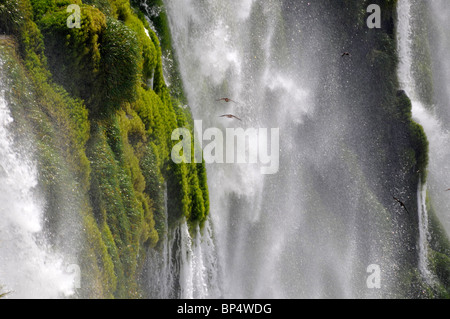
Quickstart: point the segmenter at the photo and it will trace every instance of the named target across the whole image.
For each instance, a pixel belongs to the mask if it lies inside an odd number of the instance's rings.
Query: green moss
[[[89,98],[92,89],[97,80],[100,67],[100,58],[101,56],[99,39],[106,28],[106,18],[99,10],[88,6],[81,7],[81,24],[82,28],[67,28],[67,19],[70,14],[66,12],[65,8],[62,8],[57,11],[48,13],[40,20],[39,25],[42,32],[45,38],[45,51],[54,80],[61,84],[72,94],[90,102]]]
[[[161,47],[163,51],[172,51],[172,41],[171,34],[169,26],[167,14],[165,10],[164,4],[162,0],[150,0],[146,2],[147,6],[154,9],[155,13],[158,10],[160,14],[148,16],[150,17],[159,36]],[[131,0],[132,4],[138,7],[140,6],[141,2],[136,0]]]
[[[66,201],[72,201],[78,204],[69,212],[80,219],[84,243],[79,258],[82,270],[82,288],[78,296],[93,298],[127,298],[141,296],[138,281],[147,250],[155,246],[166,227],[164,197],[167,183],[169,213],[172,221],[186,216],[192,226],[204,222],[209,211],[209,202],[204,163],[175,165],[170,158],[172,131],[179,126],[185,126],[193,132],[191,113],[179,107],[179,102],[173,99],[164,81],[161,49],[159,39],[142,16],[135,13],[127,0],[94,0],[85,2],[64,0],[18,0],[17,4],[9,0],[0,6],[0,27],[17,38],[18,44],[12,38],[0,39],[0,54],[10,57],[7,77],[12,91],[6,93],[15,119],[16,130],[21,135],[33,139],[39,168],[39,183],[46,198],[46,216],[50,229],[55,229],[64,216],[60,212]],[[82,17],[81,28],[67,29],[67,4],[80,4]],[[8,16],[3,13],[15,7],[20,16]]]
[[[400,270],[400,274],[398,282],[395,286],[393,293],[395,298],[410,299],[431,299],[435,297],[435,293],[429,285],[424,281],[422,276],[417,268],[404,268]]]
[[[107,15],[112,15],[112,7],[110,1],[106,0],[84,0],[83,3],[97,8],[101,11]]]
[[[102,94],[97,95],[101,99],[94,103],[101,109],[99,113],[107,113],[111,110],[118,110],[123,102],[136,100],[136,89],[139,82],[139,67],[142,56],[139,51],[139,44],[135,33],[121,22],[113,19],[107,19],[107,27],[103,36],[101,50],[102,61],[98,85],[100,85]]]
[[[104,235],[105,231],[100,231],[96,222],[90,214],[85,214],[84,219],[84,231],[85,239],[87,244],[81,256],[82,277],[81,280],[83,291],[82,297],[97,298],[113,298],[113,295],[116,290],[118,278],[110,251],[111,242],[107,240],[110,238]]]
[[[422,181],[425,182],[427,177],[428,157],[429,143],[426,135],[422,126],[414,122],[411,122],[410,127],[412,147],[416,155],[416,164],[415,168],[417,168],[417,172],[419,172],[421,176]]]
[[[428,193],[426,202],[428,213],[430,239],[429,243],[430,247],[429,259],[430,267],[437,279],[437,284],[435,288],[437,295],[441,298],[450,298],[450,240],[443,226],[439,220],[434,210],[430,196]]]
[[[450,257],[444,254],[431,250],[429,259],[430,261],[430,267],[433,272],[438,278],[440,283],[439,292],[441,298],[450,298]]]
[[[23,1],[17,2],[13,0],[8,0],[0,2],[0,33],[9,34],[13,34],[17,33],[23,23],[24,13],[27,9],[24,5]]]
[[[156,67],[158,53],[154,43],[150,37],[146,33],[146,29],[141,20],[135,16],[130,14],[126,17],[125,24],[136,33],[140,47],[140,51],[142,54],[143,59],[143,63],[140,67],[144,81],[149,78],[152,78]]]
[[[426,182],[428,161],[429,143],[426,135],[422,126],[416,123],[412,118],[412,110],[411,101],[403,91],[400,91],[397,95],[397,104],[394,115],[404,126],[408,135],[409,147],[403,150],[408,154],[409,162],[409,168],[421,176],[422,182]]]
[[[53,11],[57,8],[56,1],[54,0],[30,0],[33,10],[33,15],[35,20],[37,21],[41,19],[43,15],[49,11]]]
[[[432,205],[431,199],[427,195],[427,204],[429,223],[429,229],[431,236],[430,246],[434,250],[450,257],[450,240],[442,224],[436,214]]]
[[[157,233],[152,233],[149,239],[153,239],[157,236],[163,237],[165,226],[165,205],[164,200],[165,182],[160,169],[161,165],[158,160],[158,156],[156,154],[157,147],[152,143],[144,149],[144,153],[140,162],[140,167],[145,179],[145,193],[150,199],[148,208],[154,217],[155,222],[154,227]],[[151,244],[156,244],[156,241],[151,240]]]
[[[158,48],[159,54],[157,58],[158,62],[154,80],[156,92],[160,92],[160,86],[164,81],[162,63],[162,56],[171,61],[172,67],[168,69],[166,75],[167,79],[170,84],[170,94],[179,100],[184,104],[187,104],[187,100],[184,94],[182,80],[179,71],[178,62],[175,56],[175,51],[172,42],[172,38],[167,14],[162,0],[152,0],[146,1],[146,6],[143,6],[141,1],[135,0],[131,0],[131,2],[135,8],[143,10],[137,15],[146,26],[148,23],[142,12],[151,7],[151,12],[145,12],[151,21],[153,26],[156,31],[156,35],[152,30],[150,33],[152,40]],[[149,25],[146,29],[150,29]],[[156,12],[159,14],[152,14]]]
[[[142,45],[138,40],[135,32],[129,28],[124,23],[106,16],[96,8],[88,6],[83,6],[81,12],[81,28],[67,28],[66,21],[69,14],[63,8],[58,11],[47,13],[40,21],[40,26],[45,36],[46,52],[52,72],[55,76],[55,80],[60,83],[72,94],[86,100],[93,114],[99,116],[109,115],[120,107],[123,102],[134,100],[136,95],[136,89],[140,76],[140,72],[149,73],[148,68],[152,68],[153,60],[150,40],[144,41],[141,34]],[[145,53],[147,70],[142,68],[142,53]],[[134,25],[137,30],[139,26]],[[144,32],[141,26],[141,32]]]

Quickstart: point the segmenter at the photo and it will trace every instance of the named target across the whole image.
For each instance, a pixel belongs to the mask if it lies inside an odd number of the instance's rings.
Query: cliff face
[[[167,187],[170,220],[174,221],[184,217],[193,225],[204,222],[210,209],[204,164],[190,164],[174,165],[170,158],[172,130],[181,126],[192,130],[189,110],[181,107],[181,103],[171,96],[163,77],[162,55],[159,40],[141,14],[124,1],[48,1],[8,1],[0,7],[0,31],[9,35],[0,39],[2,58],[7,59],[6,77],[8,81],[7,99],[16,120],[15,129],[19,138],[31,141],[34,146],[33,153],[39,164],[40,187],[46,201],[46,225],[54,245],[71,252],[81,264],[81,297],[137,297],[141,294],[138,282],[147,250],[157,244],[165,225],[164,193]],[[68,4],[77,4],[81,9],[81,28],[68,28],[67,19],[71,13],[66,12]]]
[[[0,9],[0,44],[0,55],[4,62],[3,72],[8,82],[6,96],[14,118],[14,130],[18,141],[32,143],[31,152],[39,165],[39,189],[45,199],[46,229],[52,245],[67,253],[80,263],[82,279],[79,297],[96,298],[124,298],[145,296],[140,283],[148,250],[156,248],[166,229],[165,223],[174,224],[184,217],[192,228],[205,223],[209,213],[209,194],[204,163],[175,165],[170,157],[175,141],[170,140],[173,129],[186,126],[193,133],[192,116],[186,102],[174,52],[166,12],[151,17],[158,36],[142,13],[151,6],[163,6],[163,1],[89,0],[7,0]],[[337,135],[328,139],[340,147],[328,154],[331,167],[305,163],[305,187],[316,191],[307,207],[316,214],[310,219],[332,212],[334,207],[352,208],[357,215],[342,208],[334,216],[345,233],[353,232],[357,242],[356,254],[374,262],[396,261],[387,270],[389,292],[380,297],[439,297],[448,295],[449,283],[450,246],[436,216],[431,211],[430,226],[432,235],[430,261],[438,280],[438,286],[429,287],[417,272],[419,224],[417,206],[419,181],[425,182],[428,160],[428,142],[422,127],[412,120],[410,99],[399,87],[397,75],[398,57],[396,49],[396,0],[316,0],[306,19],[298,21],[299,11],[304,10],[302,1],[284,0],[281,12],[285,25],[294,25],[299,28],[279,28],[285,41],[301,28],[304,41],[315,49],[313,55],[319,66],[314,75],[317,87],[322,88],[314,98],[318,107],[312,120],[306,120],[298,136],[333,126]],[[381,6],[382,20],[380,29],[368,29],[366,8],[373,3]],[[68,28],[66,7],[76,3],[81,9],[81,28]],[[430,100],[432,85],[425,58],[415,71],[428,79],[420,88],[424,99]],[[287,43],[280,43],[277,55],[282,60],[288,56],[311,58],[311,52],[291,52]],[[429,53],[417,42],[417,56],[428,57]],[[164,73],[163,55],[175,64]],[[400,196],[408,208],[408,213],[392,199]],[[315,150],[317,140],[312,138],[304,144]],[[366,273],[367,264],[360,263],[357,275]],[[340,57],[341,52],[351,52],[351,58]],[[332,40],[317,43],[321,36]],[[366,290],[363,281],[356,289]]]
[[[416,244],[418,239],[417,200],[417,187],[420,175],[425,179],[428,143],[422,128],[413,121],[411,115],[411,104],[404,92],[400,92],[397,76],[397,62],[395,25],[396,19],[396,1],[318,1],[311,10],[310,19],[300,24],[299,29],[308,30],[308,24],[319,20],[320,29],[305,32],[304,38],[309,39],[315,47],[316,58],[321,62],[316,75],[319,80],[318,87],[324,88],[317,98],[320,108],[318,125],[336,125],[336,121],[343,123],[339,139],[342,146],[335,156],[333,163],[341,167],[340,174],[333,178],[333,183],[313,178],[315,187],[326,190],[324,194],[332,195],[328,205],[353,205],[356,216],[349,212],[345,219],[357,219],[359,242],[366,243],[358,247],[358,253],[371,259],[377,256],[380,262],[387,256],[396,264],[387,270],[392,295],[403,293],[394,289],[401,284],[398,279],[415,267],[417,256]],[[366,22],[368,17],[367,8],[370,4],[378,4],[381,9],[381,28],[368,29]],[[285,1],[285,9],[288,23],[296,22],[296,6],[302,6],[295,1]],[[393,196],[401,197],[411,214],[408,214],[393,200]],[[314,44],[315,38],[324,36],[331,40],[318,46]],[[354,189],[349,187],[355,179],[361,180],[360,186]],[[340,191],[347,188],[350,192],[342,196]],[[350,56],[339,56],[344,52],[349,52]],[[322,175],[316,171],[315,176]],[[330,172],[330,176],[337,174]]]
[[[339,176],[334,179],[332,186],[323,179],[312,178],[317,188],[327,189],[322,195],[331,196],[329,206],[338,206],[341,201],[353,201],[358,212],[359,226],[365,232],[357,232],[361,242],[370,242],[369,238],[379,238],[370,245],[359,247],[361,255],[380,250],[374,255],[385,256],[392,254],[395,265],[388,271],[392,296],[421,297],[447,296],[448,282],[447,245],[441,242],[436,255],[434,245],[428,256],[439,283],[431,289],[422,279],[417,269],[419,256],[419,239],[418,184],[426,182],[429,158],[429,144],[423,128],[412,119],[411,101],[404,91],[400,90],[397,72],[398,68],[397,20],[397,1],[324,1],[315,2],[308,19],[299,23],[297,10],[304,10],[303,2],[285,1],[285,14],[288,24],[297,23],[305,39],[309,39],[315,55],[321,66],[315,76],[320,79],[318,87],[323,88],[318,99],[323,107],[319,114],[323,119],[318,125],[333,125],[335,118],[348,124],[343,125],[341,140],[350,157],[344,154],[335,157],[335,164],[341,166],[339,158],[345,158],[350,169],[344,165]],[[432,100],[433,88],[428,40],[430,27],[426,27],[426,19],[416,19],[414,27],[413,57],[415,62],[412,67],[421,101]],[[359,171],[366,181],[367,188],[355,190],[354,194],[343,196],[336,189],[348,188],[354,177],[346,178],[344,171]],[[370,4],[378,4],[381,9],[381,29],[369,29],[365,23],[369,14],[365,11]],[[430,217],[429,226],[432,231],[436,227],[436,236],[431,242],[448,240],[433,212],[430,199],[428,205]],[[421,1],[414,1],[412,10],[429,19],[429,12],[423,9],[426,4]],[[408,213],[393,200],[394,196],[401,198],[408,209]],[[350,57],[337,58],[329,53],[350,52]],[[331,40],[327,43],[316,46],[316,38],[325,37]],[[383,244],[398,243],[391,248],[378,250]],[[321,25],[320,29],[310,30],[313,23]],[[313,176],[321,176],[320,172],[314,172]]]

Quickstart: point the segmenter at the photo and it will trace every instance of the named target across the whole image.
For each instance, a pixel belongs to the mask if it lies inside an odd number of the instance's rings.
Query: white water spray
[[[37,181],[37,172],[35,164],[26,153],[19,149],[15,143],[10,128],[14,121],[5,98],[5,84],[0,82],[0,283],[5,291],[10,292],[8,298],[59,298],[68,297],[74,294],[74,276],[65,271],[64,259],[53,252],[51,247],[49,247],[43,231],[44,207],[42,200],[36,193]],[[0,61],[0,71],[3,67],[3,61]],[[4,81],[1,75],[0,81]]]
[[[306,117],[314,115],[314,93],[316,80],[307,75],[315,73],[320,64],[316,56],[306,60],[299,52],[305,47],[320,53],[321,48],[307,46],[320,44],[314,40],[307,44],[301,42],[302,34],[297,30],[295,39],[283,39],[282,3],[278,1],[169,1],[165,5],[186,94],[195,120],[202,119],[204,127],[255,127],[280,128],[281,169],[275,176],[263,176],[258,165],[228,165],[212,164],[207,166],[211,208],[211,216],[219,257],[221,287],[225,298],[287,298],[337,296],[347,298],[358,294],[353,286],[356,262],[356,243],[352,230],[355,215],[344,222],[333,216],[347,213],[347,208],[322,207],[317,193],[304,184],[305,162],[315,168],[327,161],[323,166],[334,165],[331,155],[337,144],[329,138],[338,135],[341,129],[332,122],[320,132],[310,132],[306,137],[299,134]],[[219,119],[218,114],[233,113],[243,119],[242,123]],[[239,104],[214,102],[223,96],[236,100]],[[294,57],[289,56],[289,46],[299,47]],[[309,146],[311,139],[317,142]],[[209,249],[202,249],[203,255]],[[305,16],[308,9],[305,4]]]

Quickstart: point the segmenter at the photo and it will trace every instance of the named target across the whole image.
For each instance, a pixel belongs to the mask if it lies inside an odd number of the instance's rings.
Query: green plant
[[[82,3],[78,0],[16,0],[22,19],[10,29],[17,39],[16,45],[13,37],[0,41],[0,52],[8,65],[6,76],[12,84],[7,94],[14,115],[17,131],[33,140],[39,172],[39,185],[46,199],[46,225],[52,232],[67,217],[76,217],[80,222],[84,244],[79,256],[82,269],[82,288],[79,296],[95,298],[124,298],[141,296],[138,283],[148,248],[156,246],[165,227],[165,184],[169,185],[169,212],[172,219],[186,217],[191,225],[204,222],[209,210],[209,204],[204,163],[174,166],[170,159],[172,131],[179,126],[186,126],[192,131],[191,114],[179,106],[179,102],[173,99],[165,83],[162,68],[162,55],[159,40],[146,21],[136,15],[126,0],[89,0]],[[82,16],[81,28],[67,29],[67,5],[72,3],[80,4]],[[60,212],[66,202],[77,203],[66,215]]]
[[[10,0],[2,0],[0,3],[0,33],[10,34],[14,34],[18,32],[23,21],[23,16],[24,8],[21,2],[17,3],[16,1]]]
[[[3,287],[1,285],[0,288],[0,299],[3,298],[4,298],[12,292],[1,292],[2,289],[3,291]]]
[[[107,22],[107,26],[103,35],[102,41],[102,45],[100,49],[101,55],[101,61],[100,72],[97,85],[100,85],[102,93],[98,95],[99,100],[95,102],[99,109],[97,112],[107,114],[113,111],[120,109],[122,103],[126,101],[134,101],[136,98],[136,89],[139,83],[141,70],[138,68],[142,57],[140,54],[138,41],[135,33],[122,22],[108,17]]]

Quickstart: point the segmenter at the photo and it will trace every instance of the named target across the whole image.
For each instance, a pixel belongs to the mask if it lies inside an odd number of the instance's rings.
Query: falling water
[[[72,296],[74,292],[74,276],[66,271],[66,266],[62,257],[52,251],[48,244],[43,230],[44,216],[44,204],[41,197],[36,194],[37,180],[36,166],[27,153],[19,149],[10,130],[14,121],[5,98],[5,84],[0,83],[0,217],[0,283],[5,291],[11,292],[7,297],[18,298],[59,298]],[[0,70],[3,70],[4,63],[0,60]],[[2,83],[5,78],[2,73],[0,79]]]
[[[412,112],[414,120],[423,126],[429,142],[429,158],[428,179],[427,183],[423,185],[419,181],[418,192],[419,236],[419,267],[426,280],[430,281],[430,272],[428,268],[428,240],[429,236],[428,221],[428,211],[426,201],[428,189],[431,196],[437,203],[442,202],[443,193],[450,177],[449,173],[450,147],[450,134],[444,127],[436,113],[438,111],[437,106],[427,106],[421,100],[421,98],[416,91],[416,81],[420,81],[420,79],[415,79],[412,69],[414,64],[412,44],[414,40],[413,25],[414,27],[414,19],[425,18],[423,17],[415,17],[412,10],[413,2],[409,0],[400,0],[398,3],[398,24],[397,31],[399,56],[400,60],[398,73],[401,86],[406,92],[411,99],[412,105]],[[438,215],[444,222],[449,230],[448,223],[449,217],[447,209],[441,205],[437,211]],[[433,5],[437,5],[437,1],[432,1]]]
[[[330,63],[328,53],[337,54],[326,34],[311,16],[314,8],[306,2],[297,3],[302,7],[297,21],[311,19],[310,32],[299,25],[287,26],[284,20],[282,3],[276,0],[264,1],[248,0],[218,1],[166,0],[165,5],[186,94],[195,119],[203,121],[203,128],[280,128],[280,169],[276,175],[261,175],[259,164],[211,164],[207,165],[215,248],[218,254],[220,288],[225,298],[280,298],[361,297],[372,293],[364,288],[367,266],[376,261],[388,265],[386,252],[382,257],[380,243],[367,232],[357,232],[358,227],[368,224],[367,218],[384,214],[384,210],[366,201],[375,200],[350,153],[339,148],[347,118],[337,110],[340,105],[336,63]],[[320,106],[316,95],[322,95],[317,74],[325,71],[330,81],[326,96],[332,97]],[[241,118],[242,122],[219,118],[223,113],[232,113]],[[320,179],[324,185],[338,184],[343,186],[324,189],[315,184]],[[315,113],[320,110],[327,117],[314,122]],[[215,101],[225,96],[239,103],[228,103]],[[364,211],[359,205],[366,202]],[[364,220],[360,226],[358,219]]]
[[[214,245],[211,239],[211,229],[208,221],[205,226],[206,236],[202,235],[198,226],[193,237],[190,235],[188,227],[186,223],[182,223],[180,228],[181,238],[181,269],[180,273],[181,295],[182,298],[193,298],[197,299],[202,298],[218,298],[220,291],[217,286],[215,255],[210,253],[214,251]]]
[[[220,297],[220,290],[218,286],[217,271],[217,264],[210,226],[209,222],[206,223],[204,230],[207,234],[203,234],[198,227],[193,235],[191,235],[186,221],[180,221],[176,227],[175,227],[162,238],[158,248],[151,250],[147,263],[149,276],[148,285],[149,294],[151,298],[159,299],[176,298],[189,299],[216,298]]]
[[[156,299],[161,299],[176,298],[176,284],[175,280],[177,268],[172,257],[173,256],[174,242],[176,231],[169,234],[167,209],[167,186],[165,186],[164,197],[164,224],[163,237],[157,249],[150,249],[147,264],[147,273],[149,274],[148,281],[148,289],[150,297]]]
[[[398,53],[400,59],[398,71],[399,77],[400,85],[407,93],[411,100],[417,101],[414,90],[414,80],[412,74],[412,49],[411,40],[412,31],[411,2],[407,0],[400,0],[397,8],[398,16],[397,31]]]
[[[167,191],[165,194],[165,218],[163,236],[157,248],[150,250],[147,263],[148,283],[148,287],[149,297],[157,299],[180,298],[184,299],[215,298],[220,297],[220,290],[218,285],[217,270],[217,263],[211,225],[207,220],[202,230],[197,226],[192,236],[187,223],[184,219],[177,222],[176,226],[169,227],[167,211]]]
[[[429,269],[428,256],[428,242],[430,235],[428,229],[428,211],[426,205],[426,199],[427,189],[426,184],[422,184],[419,180],[419,185],[417,197],[418,203],[418,208],[419,217],[418,215],[419,227],[419,249],[420,253],[419,258],[419,269],[421,273],[430,285],[432,282],[432,274]]]
[[[430,157],[428,190],[433,199],[433,206],[435,211],[446,230],[450,235],[450,194],[443,192],[450,187],[450,87],[450,61],[449,57],[450,47],[450,39],[448,32],[450,25],[450,2],[443,0],[426,1],[430,11],[431,25],[435,25],[433,37],[435,39],[431,42],[432,62],[433,66],[435,102],[432,112],[425,111],[418,116],[427,133],[430,144]]]

